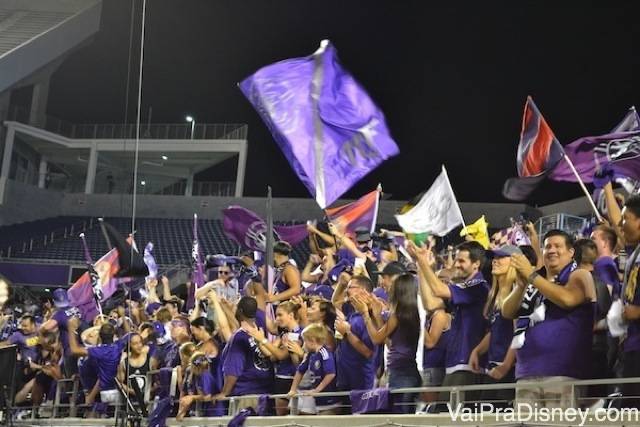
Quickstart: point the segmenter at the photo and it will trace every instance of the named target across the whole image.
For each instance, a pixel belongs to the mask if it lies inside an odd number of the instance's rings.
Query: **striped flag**
[[[543,179],[549,171],[553,170],[562,158],[564,153],[562,147],[531,97],[529,96],[526,102],[522,121],[522,125],[517,153],[517,162],[518,178],[511,178],[506,181],[503,190],[503,195],[508,199],[520,201],[526,199]]]
[[[345,233],[351,236],[355,236],[355,230],[359,228],[365,228],[372,232],[374,231],[376,226],[380,194],[382,190],[379,185],[378,189],[366,194],[356,201],[337,207],[325,209],[325,212],[330,221],[332,222]]]

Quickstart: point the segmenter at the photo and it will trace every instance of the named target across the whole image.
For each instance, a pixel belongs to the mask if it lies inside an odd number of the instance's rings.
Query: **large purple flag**
[[[285,60],[262,68],[239,84],[240,88],[262,118],[297,175],[323,209],[330,205],[362,178],[387,159],[399,153],[399,149],[391,137],[383,114],[366,92],[340,64],[334,47],[325,39],[314,54],[306,57]]]
[[[233,240],[241,246],[247,249],[264,252],[266,247],[266,233],[267,227],[265,221],[255,213],[249,210],[239,206],[230,206],[223,211],[223,225],[224,231],[227,237]],[[285,226],[283,225],[274,225],[274,241],[282,240],[287,242],[294,246],[303,241],[308,235],[306,224]]]
[[[573,163],[582,180],[587,183],[592,183],[595,172],[598,168],[606,164],[610,165],[616,176],[640,180],[640,130],[626,132],[610,133],[605,135],[584,137],[577,140],[564,147],[566,153]],[[550,180],[576,182],[577,178],[566,163],[560,163],[549,175]]]

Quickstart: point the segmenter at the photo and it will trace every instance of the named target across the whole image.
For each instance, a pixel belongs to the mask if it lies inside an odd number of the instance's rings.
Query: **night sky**
[[[342,62],[382,108],[401,153],[378,168],[345,195],[357,198],[380,182],[393,199],[408,199],[427,188],[445,163],[459,201],[500,202],[503,180],[516,174],[515,155],[525,97],[531,95],[563,145],[581,136],[605,133],[620,121],[630,105],[640,105],[640,30],[638,1],[441,2],[416,1],[184,0],[148,0],[142,105],[144,122],[149,105],[153,107],[153,123],[182,123],[187,112],[195,116],[198,123],[249,123],[249,148],[245,196],[264,196],[266,183],[271,184],[276,197],[310,197],[255,112],[235,84],[261,67],[279,60],[312,54],[324,37],[333,41]],[[90,44],[74,53],[58,70],[52,79],[48,113],[75,123],[119,123],[124,122],[131,5],[130,1],[103,1],[101,31]],[[541,205],[581,195],[577,185],[546,182],[531,198],[529,203]],[[141,0],[137,1],[128,121],[134,122]],[[231,167],[201,175],[199,179],[222,179]]]

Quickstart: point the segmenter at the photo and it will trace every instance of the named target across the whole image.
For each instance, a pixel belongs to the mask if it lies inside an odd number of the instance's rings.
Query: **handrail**
[[[16,253],[25,253],[30,252],[35,248],[39,247],[41,241],[43,247],[54,242],[57,239],[64,239],[93,228],[94,222],[94,217],[83,220],[79,220],[68,225],[59,227],[41,234],[33,235],[23,240],[18,240],[0,249],[0,257],[13,260],[17,258],[10,256]],[[7,251],[6,255],[3,251]]]

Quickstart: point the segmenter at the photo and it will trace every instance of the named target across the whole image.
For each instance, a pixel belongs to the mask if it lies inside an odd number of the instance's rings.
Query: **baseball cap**
[[[489,256],[495,258],[505,257],[509,257],[514,254],[518,254],[522,255],[523,253],[519,247],[514,245],[506,245],[499,248],[492,250],[487,251]]]
[[[361,227],[360,227],[355,230],[356,242],[361,243],[365,243],[370,241],[371,240],[371,236],[370,232],[367,228]]]
[[[408,272],[405,266],[401,263],[397,261],[392,261],[385,266],[382,271],[377,271],[373,274],[386,275],[391,275],[404,274]]]
[[[66,289],[60,288],[56,289],[53,293],[53,302],[56,308],[64,308],[69,307],[70,303]]]

